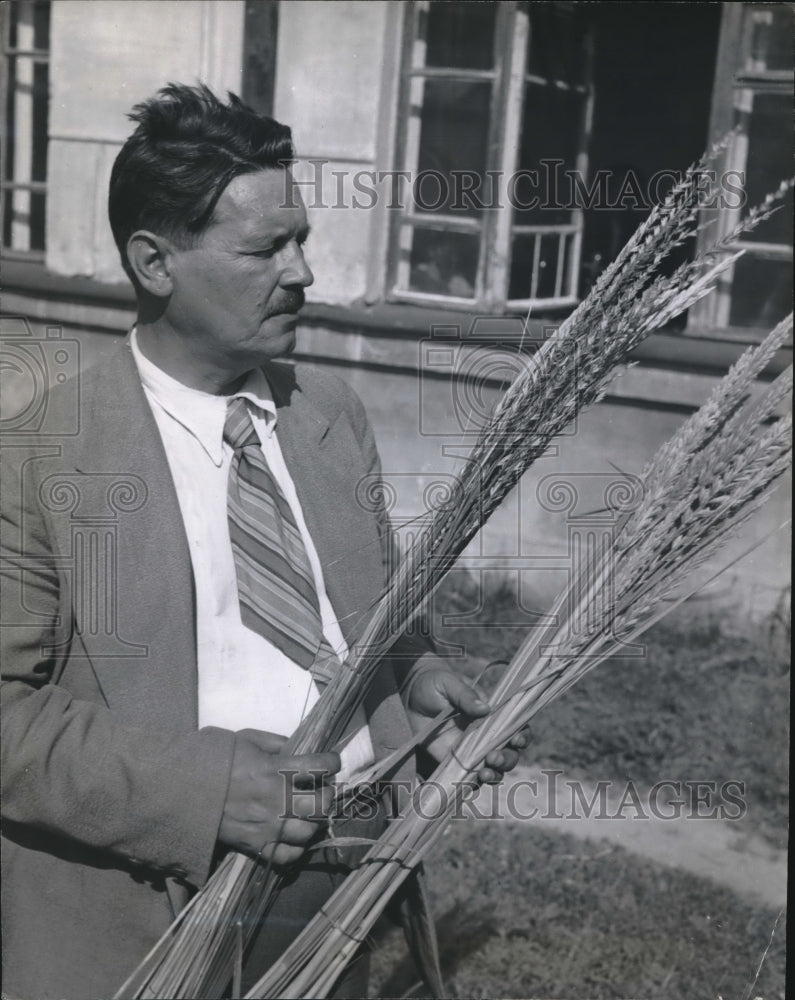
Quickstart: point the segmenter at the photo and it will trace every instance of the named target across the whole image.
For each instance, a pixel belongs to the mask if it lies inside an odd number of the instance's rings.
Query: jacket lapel
[[[277,434],[311,535],[321,562],[327,592],[349,647],[357,640],[385,586],[381,543],[373,514],[364,509],[356,490],[359,482],[372,471],[364,466],[360,445],[344,412],[331,422],[303,393],[292,368],[273,365],[265,369],[278,410]],[[364,700],[376,760],[402,745],[412,736],[389,660],[385,661]],[[410,780],[414,772],[412,760],[408,760],[393,777]]]
[[[74,468],[81,501],[71,513],[69,529],[72,534],[82,521],[105,525],[113,552],[103,583],[112,600],[112,636],[82,624],[82,640],[109,706],[146,725],[169,731],[190,731],[197,726],[197,667],[195,641],[195,607],[192,567],[177,497],[160,434],[142,387],[128,342],[123,345],[104,363],[85,375],[80,385],[83,428],[74,445]],[[100,426],[94,414],[102,414],[103,422]]]
[[[320,559],[327,592],[349,647],[359,634],[384,586],[381,544],[373,516],[362,508],[356,494],[357,485],[367,473],[356,437],[344,411],[331,421],[313,403],[302,390],[292,367],[272,365],[266,369],[278,411],[277,435],[286,463],[290,471],[307,525]]]
[[[160,726],[166,731],[189,731],[197,726],[197,670],[193,573],[179,505],[159,431],[145,396],[129,345],[125,343],[107,360],[85,375],[81,386],[82,430],[70,448],[82,502],[63,528],[68,533],[78,519],[107,520],[115,541],[114,641],[83,631],[83,642],[108,705],[143,724]],[[278,438],[323,569],[326,588],[349,646],[354,642],[384,587],[381,545],[373,515],[362,508],[356,494],[357,485],[367,473],[358,441],[344,411],[331,421],[303,392],[291,365],[273,365],[266,368],[278,411]],[[101,427],[92,415],[103,414]]]

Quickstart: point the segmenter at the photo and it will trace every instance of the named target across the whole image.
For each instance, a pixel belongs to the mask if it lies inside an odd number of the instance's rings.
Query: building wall
[[[617,382],[614,396],[585,412],[535,465],[469,548],[460,565],[489,588],[505,580],[521,588],[525,610],[545,611],[576,569],[570,542],[571,530],[591,526],[598,533],[611,527],[598,513],[605,505],[605,492],[628,482],[623,474],[638,475],[660,445],[671,436],[686,416],[661,404],[637,407],[636,392],[676,398],[683,406],[702,403],[718,376],[638,368]],[[372,421],[382,459],[390,514],[404,548],[426,516],[430,502],[440,502],[470,450],[480,414],[487,412],[498,390],[486,389],[481,398],[470,397],[456,378],[428,378],[423,363],[428,341],[406,339],[390,342],[387,336],[342,335],[306,321],[299,330],[298,357],[311,360],[348,381],[362,398]],[[789,479],[718,556],[702,569],[700,579],[708,579],[720,568],[737,561],[703,593],[710,606],[723,608],[738,616],[757,620],[772,612],[790,581],[790,531],[779,531],[751,553],[744,554],[790,518],[791,486]],[[68,355],[84,369],[115,348],[121,334],[62,324],[57,328]],[[4,338],[52,338],[53,328],[44,319],[29,323],[5,318],[0,329]],[[23,406],[31,390],[23,376],[14,382],[13,372],[5,372],[3,416]],[[461,401],[475,406],[473,420],[461,422]],[[129,311],[119,310],[124,323],[131,321]],[[366,483],[361,502],[367,503]]]
[[[203,81],[218,92],[241,89],[244,2],[240,0],[205,0],[201,3],[184,3],[179,0],[55,0],[52,6],[50,134],[48,161],[47,267],[56,274],[89,276],[107,282],[125,281],[107,221],[106,202],[110,169],[118,151],[133,127],[126,117],[132,105],[168,82]]]
[[[207,82],[216,92],[241,89],[245,4],[240,0],[135,0],[55,0],[53,6],[47,269],[56,274],[92,277],[104,282],[125,281],[106,219],[106,190],[112,161],[131,126],[125,116],[132,105],[170,80]],[[307,296],[311,302],[344,305],[383,298],[387,223],[383,200],[371,210],[312,206],[337,202],[337,173],[348,186],[351,172],[391,169],[402,4],[307,0],[280,4],[274,115],[292,126],[300,163],[297,169],[313,228],[308,257],[317,279]],[[606,486],[618,469],[635,475],[684,417],[670,405],[697,406],[705,399],[716,376],[687,372],[673,360],[669,368],[634,367],[616,385],[615,400],[598,405],[538,464],[469,552],[471,568],[515,574],[517,566],[531,567],[524,578],[542,606],[566,579],[571,514],[599,510]],[[394,502],[392,513],[405,539],[415,518],[424,514],[426,497],[454,476],[472,440],[456,441],[455,379],[422,380],[419,339],[401,336],[388,325],[367,333],[326,329],[321,322],[303,322],[298,349],[354,383],[373,420]],[[38,318],[37,333],[55,322],[80,343],[82,366],[108,349],[133,316],[129,307],[62,301],[7,294],[5,310]],[[772,608],[789,578],[789,548],[778,535],[716,583],[716,597],[756,616]],[[787,490],[743,532],[731,551],[736,554],[787,516]],[[574,484],[579,500],[575,510],[549,510],[540,497],[541,481],[550,475]],[[322,161],[323,189],[315,189],[318,168],[312,161]]]
[[[577,568],[570,542],[571,532],[610,530],[611,518],[600,515],[612,491],[628,488],[660,447],[687,417],[670,406],[697,407],[704,402],[720,376],[638,367],[626,371],[612,386],[609,398],[585,411],[532,467],[468,549],[460,565],[487,584],[506,579],[523,591],[526,608],[544,612]],[[474,392],[456,378],[428,378],[428,339],[396,342],[371,336],[347,338],[359,341],[359,351],[351,349],[351,359],[335,360],[334,332],[306,326],[299,331],[298,351],[308,359],[322,359],[323,366],[348,381],[362,398],[374,427],[382,459],[387,501],[403,547],[408,545],[432,502],[440,503],[471,449],[477,430],[499,395],[496,387]],[[772,530],[788,523],[791,505],[791,479],[787,479],[775,494],[714,559],[709,560],[694,579],[709,581],[720,568],[731,567],[701,592],[711,605],[758,621],[773,610],[791,581],[789,527],[770,537]],[[383,371],[388,359],[406,363],[403,372]]]
[[[125,281],[106,218],[107,187],[113,161],[133,125],[126,118],[131,106],[170,81],[207,83],[217,94],[242,91],[242,63],[245,4],[240,0],[207,0],[186,3],[181,0],[54,0],[52,11],[52,39],[47,266],[54,274],[88,276],[109,283]],[[386,228],[381,204],[370,210],[352,211],[321,207],[338,201],[339,183],[346,185],[342,201],[350,201],[351,177],[356,171],[386,169],[391,159],[393,88],[396,83],[400,4],[310,1],[280,4],[274,116],[292,126],[299,159],[295,177],[302,185],[313,229],[311,252],[316,281],[308,296],[312,302],[349,303],[376,295],[383,283]],[[333,172],[344,172],[344,181],[338,181]]]
[[[391,3],[365,3],[349,0],[330,3],[321,0],[280,4],[274,116],[292,127],[299,162],[294,173],[302,188],[313,230],[309,246],[310,260],[317,280],[307,294],[311,302],[350,303],[370,297],[382,287],[385,256],[386,219],[382,204],[359,210],[344,207],[351,204],[352,176],[358,171],[389,170],[394,128],[394,107],[402,5]]]

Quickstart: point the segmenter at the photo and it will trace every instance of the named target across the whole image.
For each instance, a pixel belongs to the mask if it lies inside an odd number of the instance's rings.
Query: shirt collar
[[[262,422],[255,420],[253,425],[259,434],[261,429],[269,436],[273,434],[277,418],[277,411],[270,387],[261,368],[252,370],[239,390],[230,396],[219,396],[186,386],[169,375],[144,356],[137,343],[136,330],[133,326],[130,337],[130,344],[143,386],[165,412],[196,438],[216,466],[220,467],[223,460],[223,431],[229,400],[240,396],[254,405],[253,414],[261,416]]]

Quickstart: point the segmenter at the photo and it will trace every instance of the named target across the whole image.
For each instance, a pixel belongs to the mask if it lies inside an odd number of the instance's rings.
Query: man
[[[4,987],[9,998],[111,997],[229,849],[283,866],[297,861],[322,827],[331,802],[327,778],[341,770],[337,753],[287,756],[282,747],[356,637],[391,565],[387,517],[364,512],[355,502],[356,483],[379,470],[374,441],[359,400],[337,379],[278,361],[293,349],[297,314],[313,277],[302,252],[308,231],[306,212],[286,166],[293,156],[289,128],[255,114],[232,95],[225,106],[204,88],[170,85],[132,114],[138,126],[117,157],[110,183],[110,223],[139,305],[136,328],[115,353],[47,402],[56,419],[78,392],[78,432],[11,449],[4,495],[3,753]],[[427,650],[402,639],[395,657],[385,663],[346,741],[345,768],[362,766],[405,742],[422,721],[451,705],[469,717],[488,711],[476,692]],[[333,889],[332,873],[320,864],[293,877],[248,958],[244,984],[253,982]],[[487,759],[480,779],[495,780],[517,757],[510,749]],[[443,734],[428,749],[441,753],[453,737]]]

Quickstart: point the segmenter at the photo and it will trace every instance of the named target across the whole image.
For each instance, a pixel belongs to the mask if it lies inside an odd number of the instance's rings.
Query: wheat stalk
[[[444,789],[446,808],[440,816],[411,810],[388,828],[357,868],[274,966],[248,994],[246,998],[326,996],[391,896],[439,838],[486,753],[502,746],[543,708],[594,667],[638,636],[688,595],[670,598],[695,568],[714,552],[762,503],[791,462],[791,417],[776,417],[784,387],[792,382],[792,368],[772,388],[744,406],[741,434],[736,423],[737,402],[748,395],[752,382],[781,341],[781,326],[758,348],[745,355],[702,407],[660,451],[645,472],[643,497],[636,510],[624,517],[607,552],[594,554],[581,579],[561,595],[554,610],[562,617],[561,623],[525,640],[491,697],[491,715],[470,725],[455,750],[433,774],[433,788]],[[670,510],[659,499],[663,490],[677,498]],[[678,442],[690,446],[684,461],[672,445]]]
[[[717,277],[740,256],[729,248],[732,239],[755,227],[776,209],[788,189],[785,185],[768,197],[725,239],[666,277],[653,275],[670,253],[698,231],[699,197],[704,197],[703,170],[725,144],[724,140],[689,170],[661,205],[656,206],[612,264],[604,271],[587,297],[530,359],[526,368],[505,393],[479,437],[461,473],[453,500],[437,510],[391,581],[342,670],[334,677],[287,745],[292,754],[332,749],[342,736],[389,647],[425,607],[444,576],[487,519],[552,440],[588,405],[600,399],[634,348],[653,331],[709,293]],[[242,925],[247,936],[265,914],[279,880],[258,862],[238,854],[227,856],[207,884],[117,993],[117,999],[220,997],[231,977]]]

